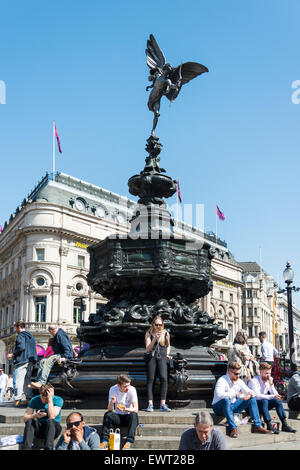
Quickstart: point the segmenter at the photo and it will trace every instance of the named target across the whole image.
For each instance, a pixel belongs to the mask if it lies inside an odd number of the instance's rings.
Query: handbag
[[[115,431],[112,429],[110,429],[108,444],[109,451],[110,450],[120,450],[120,443],[121,439],[120,430],[118,427]]]
[[[160,359],[161,355],[160,354],[160,350],[159,343],[157,343],[155,348],[148,352],[145,352],[144,355],[144,359],[145,361],[149,361],[151,358],[155,356],[158,359]]]
[[[153,356],[154,358],[154,352],[156,351],[152,350],[148,352],[145,352],[144,355],[144,359],[145,361],[149,361]]]

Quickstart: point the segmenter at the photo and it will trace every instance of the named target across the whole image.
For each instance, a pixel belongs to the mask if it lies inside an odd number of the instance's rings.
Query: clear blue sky
[[[173,178],[179,177],[183,203],[205,205],[205,229],[215,231],[215,207],[217,203],[226,216],[226,221],[218,223],[218,232],[238,261],[259,261],[259,250],[261,246],[263,268],[279,280],[288,258],[295,271],[295,284],[300,286],[299,149],[300,106],[292,103],[292,82],[300,79],[299,45],[300,41],[300,0],[199,0],[173,1],[116,0],[108,2],[93,0],[82,1],[70,0],[43,2],[37,0],[18,1],[1,3],[0,54],[0,79],[6,83],[6,104],[0,104],[0,153],[1,157],[0,220],[1,226],[44,174],[52,169],[52,120],[56,121],[64,155],[56,157],[56,169],[121,194],[129,196],[127,182],[129,177],[142,170],[146,156],[145,143],[152,127],[152,115],[147,107],[148,70],[145,57],[146,40],[152,32],[173,66],[185,61],[197,61],[209,67],[209,72],[183,87],[178,99],[171,105],[163,100],[157,132],[164,146],[161,155],[161,164]]]

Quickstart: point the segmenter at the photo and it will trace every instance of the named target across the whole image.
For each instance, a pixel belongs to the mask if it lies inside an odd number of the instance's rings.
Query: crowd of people
[[[26,330],[24,322],[19,321],[15,325],[17,336],[14,350],[7,357],[14,360],[14,377],[9,377],[0,368],[0,402],[6,390],[13,391],[15,396],[15,406],[25,405],[23,450],[31,450],[35,438],[44,439],[43,449],[54,449],[54,442],[59,437],[55,449],[60,450],[108,450],[111,429],[127,427],[126,442],[121,449],[128,450],[132,448],[139,423],[138,415],[139,410],[137,389],[131,384],[131,378],[123,373],[117,377],[117,383],[109,389],[107,410],[104,415],[101,433],[86,424],[84,416],[78,411],[71,412],[66,418],[66,429],[62,434],[61,413],[64,400],[55,394],[54,387],[48,380],[52,367],[74,357],[72,345],[67,333],[57,325],[49,325],[50,339],[44,357],[40,361],[36,379],[32,380],[33,364],[37,361],[35,342],[31,333]],[[227,435],[232,438],[238,438],[238,422],[235,416],[243,413],[252,421],[251,432],[262,434],[276,434],[280,431],[271,419],[270,410],[275,409],[281,424],[281,431],[292,433],[297,432],[288,423],[283,404],[283,397],[275,387],[272,372],[274,365],[274,358],[278,353],[271,343],[267,341],[265,331],[259,334],[262,356],[258,363],[247,344],[248,337],[246,330],[239,330],[228,352],[227,373],[218,379],[215,386],[212,402],[212,409],[215,415],[225,417],[227,421]],[[153,389],[155,375],[160,378],[160,399],[159,412],[170,412],[171,410],[166,404],[168,385],[168,373],[167,362],[170,357],[170,335],[165,329],[163,320],[160,316],[156,316],[145,336],[145,359],[147,374],[147,394],[148,406],[145,411],[154,412]],[[214,427],[213,415],[205,409],[196,414],[194,425],[183,433],[180,439],[179,450],[227,450],[225,435]],[[287,403],[290,410],[300,412],[300,372],[296,372],[290,379],[287,394]]]

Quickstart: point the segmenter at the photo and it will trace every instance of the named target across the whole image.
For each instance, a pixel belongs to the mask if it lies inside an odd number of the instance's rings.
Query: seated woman
[[[166,400],[168,384],[168,380],[167,359],[171,359],[170,352],[170,334],[165,329],[163,320],[160,316],[156,316],[153,320],[151,326],[145,336],[145,341],[146,351],[150,357],[146,359],[147,371],[147,387],[148,407],[146,411],[151,412],[153,411],[153,387],[156,371],[160,380],[160,412],[167,412],[171,411],[166,404]]]
[[[232,347],[228,351],[228,363],[233,362],[237,362],[241,367],[241,374],[240,378],[247,384],[248,380],[259,374],[259,365],[252,354],[247,344],[248,336],[246,330],[239,330],[236,335],[233,342]]]

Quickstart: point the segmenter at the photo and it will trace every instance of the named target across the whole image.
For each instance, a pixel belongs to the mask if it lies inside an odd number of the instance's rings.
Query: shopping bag
[[[120,443],[121,439],[120,430],[118,427],[115,431],[112,429],[110,429],[108,444],[109,451],[110,450],[120,450]]]

